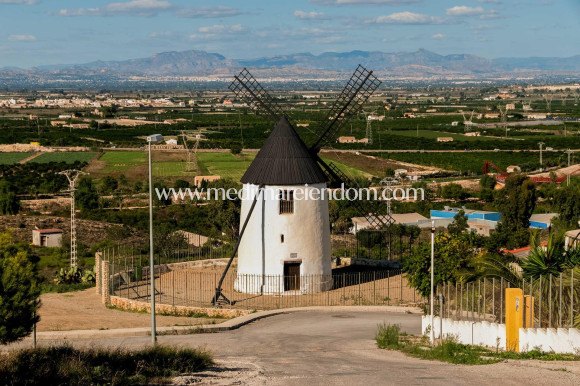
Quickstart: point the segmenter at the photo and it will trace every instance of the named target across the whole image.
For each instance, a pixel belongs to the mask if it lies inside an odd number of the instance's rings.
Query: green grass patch
[[[411,336],[400,332],[400,327],[397,325],[392,325],[385,323],[380,323],[375,337],[378,347],[382,349],[398,350],[410,356],[422,359],[431,360],[437,360],[450,363],[457,364],[479,365],[496,363],[506,359],[525,360],[539,360],[552,361],[557,360],[576,361],[580,361],[580,356],[569,354],[546,353],[538,350],[534,350],[521,353],[507,352],[497,350],[493,351],[489,349],[479,346],[475,346],[458,343],[454,336],[450,336],[441,340],[431,347],[426,336],[421,337]]]
[[[344,163],[326,158],[325,157],[321,157],[322,160],[328,164],[332,162],[335,165],[346,175],[351,178],[369,178],[373,176],[369,173],[368,173],[349,164]]]
[[[69,346],[58,346],[12,351],[0,357],[0,378],[3,384],[34,384],[45,385],[68,384],[82,385],[99,384],[115,384],[128,385],[168,383],[169,378],[182,374],[194,373],[213,365],[213,359],[209,353],[200,349],[178,348],[159,346],[133,351],[118,349],[92,349],[82,350],[73,348]]]
[[[63,162],[67,163],[82,162],[88,162],[96,156],[97,152],[52,152],[50,153],[44,153],[28,162],[35,163]]]
[[[9,165],[17,163],[28,157],[32,156],[35,153],[29,152],[0,152],[0,164],[5,165]]]
[[[145,163],[147,159],[146,152],[140,151],[108,151],[103,154],[98,160],[108,163],[104,169],[105,172],[114,172],[125,171],[132,168]]]
[[[223,178],[229,178],[238,182],[249,166],[255,156],[254,154],[244,154],[236,156],[235,154],[225,153],[198,153],[197,155],[200,168],[203,172],[212,175],[219,175]]]

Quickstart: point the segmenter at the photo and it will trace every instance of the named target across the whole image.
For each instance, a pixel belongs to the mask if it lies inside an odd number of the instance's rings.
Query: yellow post
[[[524,295],[524,304],[525,308],[524,313],[525,313],[524,318],[524,328],[533,328],[534,312],[534,297],[533,297],[529,295]]]
[[[506,347],[508,351],[512,351],[519,352],[519,329],[523,327],[523,314],[524,310],[523,293],[521,289],[517,288],[505,288],[505,308],[506,312],[505,315],[506,337]]]

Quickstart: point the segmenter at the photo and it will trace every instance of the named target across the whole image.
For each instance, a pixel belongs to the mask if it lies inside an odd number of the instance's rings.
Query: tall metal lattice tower
[[[70,256],[71,268],[77,266],[77,251],[76,228],[76,224],[75,219],[76,215],[75,204],[75,198],[76,184],[80,175],[84,175],[89,174],[79,170],[66,170],[58,173],[66,176],[69,182],[69,185],[71,197],[71,234],[70,239],[71,245]]]
[[[372,145],[373,141],[372,132],[372,126],[371,124],[372,120],[367,116],[366,135],[367,140],[368,138],[368,142],[366,142],[370,145]]]

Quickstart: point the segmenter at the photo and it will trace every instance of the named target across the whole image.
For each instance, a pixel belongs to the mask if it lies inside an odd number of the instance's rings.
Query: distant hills
[[[178,81],[194,78],[202,80],[206,78],[225,80],[245,66],[258,76],[279,79],[291,79],[328,80],[345,78],[359,63],[372,69],[380,76],[407,79],[479,79],[519,78],[523,79],[559,76],[574,80],[580,75],[580,55],[564,58],[543,57],[490,59],[468,54],[439,55],[423,48],[413,52],[399,52],[391,53],[374,51],[328,52],[317,55],[302,53],[247,59],[231,59],[219,54],[196,50],[165,52],[156,54],[149,57],[117,61],[98,61],[81,64],[48,65],[25,69],[10,67],[0,68],[0,83],[20,87],[31,85],[75,82],[79,83],[88,82],[95,85],[143,79],[163,81],[168,77]]]

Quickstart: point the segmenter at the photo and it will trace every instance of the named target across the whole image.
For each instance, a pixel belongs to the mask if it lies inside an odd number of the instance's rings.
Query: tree
[[[450,235],[441,233],[436,236],[435,243],[434,275],[435,285],[448,282],[455,282],[461,278],[461,274],[475,255],[476,248],[471,246],[464,235]],[[410,256],[403,261],[402,269],[406,274],[410,284],[420,293],[426,297],[430,295],[430,273],[431,247],[430,243],[421,243],[419,246],[414,248]]]
[[[494,189],[496,182],[495,178],[489,175],[485,174],[481,178],[479,182],[481,188],[484,189]]]
[[[29,256],[26,247],[17,246],[12,243],[12,232],[0,233],[0,344],[5,344],[17,341],[29,335],[34,325],[39,319],[37,313],[40,303],[38,299],[40,295],[40,279],[36,270],[35,264]]]
[[[235,143],[231,145],[230,150],[232,154],[236,155],[241,153],[242,152],[242,148],[241,144],[237,143]]]
[[[118,180],[113,177],[108,175],[103,179],[101,187],[104,194],[109,194],[117,190],[118,186]]]
[[[75,202],[77,207],[82,210],[86,210],[95,209],[99,207],[99,199],[98,194],[91,178],[85,176],[79,180],[75,194]]]
[[[12,185],[6,181],[0,181],[0,213],[4,215],[14,215],[18,213],[20,209],[20,201],[17,196]]]
[[[462,186],[456,183],[449,183],[451,184],[444,185],[441,189],[441,197],[446,199],[450,199],[458,201],[464,200],[468,195],[462,187]]]
[[[502,214],[502,216],[491,239],[495,251],[498,246],[506,247],[511,249],[526,246],[529,242],[529,232],[530,218],[534,210],[536,202],[536,189],[534,183],[524,175],[515,175],[507,178],[504,189],[500,190],[496,196],[497,206]]]
[[[448,229],[449,233],[453,235],[457,235],[462,233],[469,228],[469,226],[467,222],[468,218],[463,210],[461,210],[454,216],[454,220],[450,225],[449,223]]]
[[[580,187],[572,185],[568,187],[557,189],[554,193],[553,204],[555,209],[559,215],[557,220],[567,228],[572,228],[576,226],[580,217]]]

